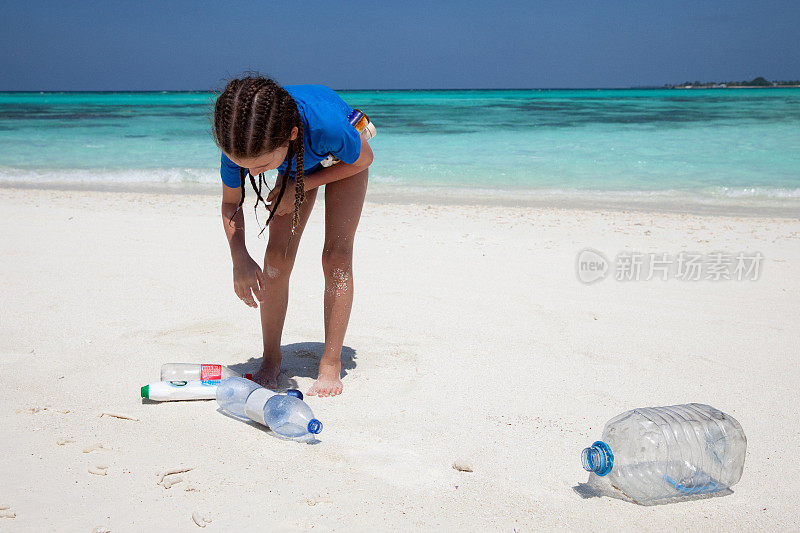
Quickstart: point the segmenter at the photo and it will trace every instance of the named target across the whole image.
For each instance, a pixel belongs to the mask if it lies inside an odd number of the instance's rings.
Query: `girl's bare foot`
[[[253,380],[263,386],[270,389],[276,389],[278,384],[277,379],[280,372],[281,359],[281,355],[274,356],[266,354],[264,354],[260,368],[253,376]]]
[[[318,379],[308,392],[308,395],[323,397],[334,396],[340,394],[344,388],[340,379],[341,365],[340,360],[330,363],[322,359],[319,366]]]

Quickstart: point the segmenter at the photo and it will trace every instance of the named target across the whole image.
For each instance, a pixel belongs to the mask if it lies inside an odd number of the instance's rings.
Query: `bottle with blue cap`
[[[293,389],[288,391],[285,396],[265,388],[250,380],[238,377],[231,377],[221,381],[217,388],[216,399],[221,409],[232,416],[244,420],[248,419],[268,427],[277,434],[286,438],[301,438],[320,433],[323,425],[314,415],[309,406],[304,402],[302,392]]]
[[[376,128],[370,120],[368,116],[360,110],[354,109],[350,115],[347,118],[350,123],[359,133],[364,140],[371,140],[377,133]],[[320,162],[321,166],[328,167],[341,162],[338,158],[332,154],[328,154],[328,156]]]
[[[739,481],[743,471],[746,448],[746,438],[741,426],[734,418],[708,405],[694,403],[662,407],[641,408],[625,412],[610,420],[605,426],[602,439],[582,451],[582,466],[590,472],[590,482],[610,483],[611,487],[636,503],[647,505],[704,497],[716,493],[730,492],[729,488]]]

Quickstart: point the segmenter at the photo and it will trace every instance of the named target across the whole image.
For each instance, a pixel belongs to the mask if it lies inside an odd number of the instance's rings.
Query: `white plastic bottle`
[[[177,363],[167,363],[162,365],[161,370],[161,381],[217,380],[217,381],[231,377],[241,377],[241,375],[227,367],[219,364]],[[252,379],[252,374],[246,374],[242,376],[248,379]]]
[[[199,400],[215,399],[219,380],[174,380],[172,381],[162,381],[151,383],[141,387],[141,398],[158,401]]]
[[[277,434],[289,438],[295,438],[306,437],[312,434],[318,434],[322,429],[322,423],[314,417],[313,413],[306,403],[302,401],[302,394],[297,391],[289,391],[293,394],[282,395],[260,386],[252,381],[236,377],[232,377],[222,381],[217,388],[216,398],[221,409],[226,412],[241,419],[249,419],[268,427]]]
[[[616,489],[635,502],[646,505],[696,497],[726,490],[740,480],[743,471],[746,448],[746,438],[741,426],[734,418],[710,406],[696,403],[690,404],[636,409],[623,413],[612,419],[605,426],[602,439],[582,451],[582,463],[585,469],[593,473],[589,476],[604,478]]]

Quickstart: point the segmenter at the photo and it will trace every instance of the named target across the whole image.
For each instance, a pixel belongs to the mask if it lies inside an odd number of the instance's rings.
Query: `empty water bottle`
[[[244,420],[248,420],[245,410],[245,405],[248,398],[253,391],[262,387],[255,382],[248,379],[236,377],[231,377],[221,381],[216,390],[216,397],[219,407],[224,411],[236,417]]]
[[[297,438],[319,433],[322,429],[322,423],[315,418],[309,406],[303,401],[301,392],[292,390],[286,396],[276,393],[244,378],[231,377],[224,380],[218,385],[216,397],[219,405],[222,410],[240,419],[249,419],[268,427],[277,434],[289,438]]]
[[[688,499],[726,490],[741,479],[746,451],[746,438],[740,424],[732,417],[710,406],[694,403],[683,405],[635,409],[621,414],[609,421],[604,428],[602,440],[583,450],[582,455],[583,467],[594,475],[607,478],[613,488],[639,504],[665,503],[673,499]]]
[[[177,363],[167,363],[162,365],[161,370],[161,381],[192,380],[213,381],[241,375],[227,367],[219,364]],[[243,374],[245,378],[252,379],[252,374]]]

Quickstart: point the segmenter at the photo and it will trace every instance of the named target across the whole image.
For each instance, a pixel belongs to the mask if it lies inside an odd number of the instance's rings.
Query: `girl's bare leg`
[[[341,352],[353,302],[353,289],[352,258],[354,237],[362,210],[368,181],[368,168],[354,175],[325,185],[325,243],[322,256],[322,261],[325,280],[324,307],[325,347],[320,362],[318,379],[309,391],[308,395],[328,396],[339,395],[342,391],[341,374]]]
[[[260,308],[263,343],[263,357],[260,369],[254,375],[254,380],[267,388],[276,388],[281,362],[281,339],[288,303],[289,280],[296,256],[300,239],[311,213],[316,197],[317,189],[306,191],[306,197],[300,208],[299,224],[295,229],[295,234],[287,250],[287,245],[291,231],[292,213],[274,217],[269,226],[269,239],[264,259],[265,299]],[[294,201],[294,194],[285,194],[282,202]],[[294,186],[292,181],[286,193],[294,193]]]

